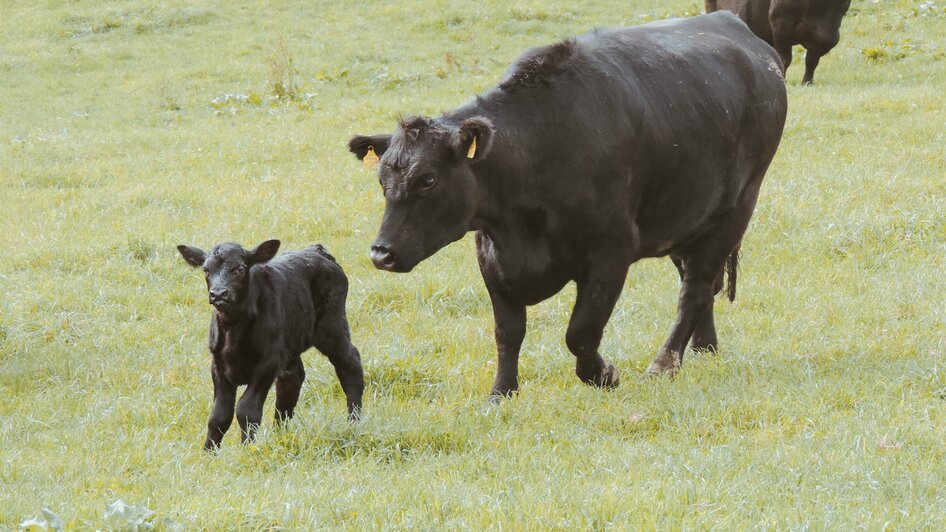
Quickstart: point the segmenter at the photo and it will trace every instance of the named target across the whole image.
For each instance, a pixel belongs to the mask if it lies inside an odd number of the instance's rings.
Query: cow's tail
[[[727,274],[727,296],[730,302],[734,301],[736,293],[738,256],[740,248],[738,244],[730,254],[725,264],[724,268]]]

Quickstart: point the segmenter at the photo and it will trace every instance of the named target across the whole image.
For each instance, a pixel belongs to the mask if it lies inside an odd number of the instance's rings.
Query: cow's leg
[[[504,294],[494,281],[484,276],[492,305],[495,325],[494,332],[498,355],[496,376],[490,393],[491,401],[495,402],[504,397],[509,397],[518,391],[518,363],[521,346],[525,335],[527,322],[525,305],[516,302]]]
[[[810,86],[813,82],[813,76],[815,69],[818,65],[823,54],[818,51],[810,49],[806,51],[806,67],[803,79],[803,85]]]
[[[690,346],[694,351],[711,352],[716,352],[718,342],[715,328],[713,307],[712,303],[709,308],[700,320],[697,322],[692,335]],[[685,265],[682,257],[678,255],[671,255],[671,259],[677,268],[680,277],[681,283],[684,281],[684,271]],[[719,293],[722,289],[723,285],[723,270],[720,270],[714,283],[714,295]]]
[[[305,369],[301,357],[297,355],[291,358],[287,368],[276,377],[276,391],[275,422],[280,423],[287,421],[293,417],[294,409],[297,404],[303,382],[305,378]]]
[[[218,374],[217,367],[213,364],[211,372],[214,389],[214,400],[211,414],[208,421],[208,430],[204,445],[205,450],[213,450],[219,447],[223,437],[231,425],[234,414],[234,409],[236,394],[236,386],[232,385],[224,376]]]
[[[789,43],[779,43],[777,40],[775,44],[775,49],[782,61],[782,69],[783,77],[787,72],[787,70],[792,62],[792,45]]]
[[[699,322],[712,307],[716,286],[726,261],[739,244],[754,210],[764,168],[744,191],[735,209],[715,230],[697,240],[679,255],[683,258],[683,280],[679,297],[677,318],[669,336],[646,372],[653,375],[662,374],[673,376],[680,368],[684,351]]]
[[[236,408],[236,416],[241,429],[241,443],[247,443],[253,440],[256,432],[261,423],[264,403],[275,378],[275,368],[267,366],[263,368],[259,368],[242,395]]]
[[[602,258],[597,263],[604,266],[592,271],[577,282],[577,297],[566,335],[566,343],[569,349],[576,357],[576,373],[582,381],[599,387],[616,387],[619,383],[618,370],[609,362],[602,357],[598,351],[604,328],[609,319],[623,287],[627,271],[627,265],[617,266]]]
[[[502,398],[511,396],[518,391],[518,363],[521,346],[525,335],[527,322],[526,305],[516,300],[503,289],[500,274],[497,269],[492,241],[482,232],[476,232],[476,239],[478,264],[491,300],[494,317],[494,334],[497,347],[497,370],[490,394],[490,402],[499,402]]]

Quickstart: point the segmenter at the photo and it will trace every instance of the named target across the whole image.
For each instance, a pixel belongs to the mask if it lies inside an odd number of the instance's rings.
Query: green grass
[[[738,299],[716,305],[722,351],[716,356],[687,355],[681,375],[673,382],[641,376],[673,320],[678,277],[668,259],[635,264],[601,347],[623,373],[621,388],[607,393],[580,384],[563,340],[574,288],[529,310],[529,331],[523,348],[521,395],[495,408],[485,405],[495,366],[491,310],[467,236],[404,276],[375,271],[366,256],[384,205],[375,177],[362,170],[344,147],[351,134],[391,131],[398,116],[447,110],[494,84],[520,51],[598,26],[633,24],[701,11],[700,1],[570,2],[435,1],[347,2],[205,2],[129,2],[9,2],[0,6],[0,472],[0,529],[13,528],[49,508],[74,528],[122,527],[131,521],[105,519],[106,506],[119,499],[154,510],[146,520],[160,528],[510,528],[923,529],[946,523],[946,240],[946,10],[915,1],[856,2],[842,28],[841,44],[821,61],[814,88],[801,87],[801,56],[788,72],[790,109],[786,131],[744,243]],[[227,239],[252,244],[275,236],[287,250],[322,241],[339,259],[352,279],[348,316],[368,374],[364,421],[347,424],[343,398],[328,362],[312,352],[297,418],[284,430],[274,431],[268,413],[257,445],[241,447],[232,431],[216,457],[200,450],[211,394],[204,284],[174,251],[177,243],[207,246]]]

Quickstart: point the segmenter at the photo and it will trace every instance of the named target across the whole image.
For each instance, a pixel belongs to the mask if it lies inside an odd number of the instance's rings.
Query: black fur
[[[526,327],[526,308],[556,294],[569,280],[577,283],[577,301],[564,339],[576,358],[576,372],[581,380],[599,386],[617,386],[619,373],[598,351],[603,331],[623,287],[629,266],[642,258],[670,256],[679,270],[681,282],[677,321],[650,368],[651,373],[676,373],[689,340],[697,350],[717,348],[712,306],[728,272],[728,296],[735,296],[737,250],[752,213],[766,171],[780,142],[788,104],[777,54],[730,12],[619,29],[596,30],[552,46],[531,50],[515,63],[501,85],[438,118],[414,118],[386,138],[389,148],[380,160],[379,175],[386,201],[384,216],[370,255],[378,268],[405,273],[449,243],[475,230],[479,265],[493,305],[499,361],[492,394],[501,397],[518,389],[518,358]],[[477,152],[472,160],[463,155],[470,123],[477,125]],[[355,137],[350,148],[358,156],[358,149]],[[488,141],[481,153],[480,138]]]
[[[776,49],[781,59],[784,73],[792,62],[792,45],[801,44],[806,48],[806,68],[803,79],[804,84],[809,85],[813,84],[813,75],[821,57],[829,52],[839,42],[841,21],[850,6],[850,0],[705,0],[705,7],[707,14],[721,9],[734,12],[745,22],[754,33]]]
[[[211,302],[215,307],[210,325],[209,348],[213,356],[211,374],[214,386],[214,403],[204,447],[209,450],[218,447],[233,418],[237,386],[248,385],[235,410],[244,442],[252,439],[261,419],[263,404],[274,380],[276,384],[276,418],[279,423],[292,417],[305,376],[301,354],[312,346],[326,355],[334,367],[347,399],[349,416],[355,419],[360,411],[364,384],[359,352],[352,344],[345,310],[348,282],[343,270],[322,245],[316,245],[300,251],[287,252],[273,259],[280,242],[272,239],[249,251],[234,243],[219,244],[208,253],[189,246],[177,247],[189,265],[204,269]]]

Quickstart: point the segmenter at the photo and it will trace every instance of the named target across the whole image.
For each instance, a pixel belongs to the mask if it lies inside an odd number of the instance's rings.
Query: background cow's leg
[[[604,330],[623,287],[627,270],[626,265],[618,271],[613,271],[608,275],[593,271],[585,278],[577,281],[577,297],[566,335],[566,343],[569,349],[576,357],[576,373],[583,382],[601,387],[616,387],[619,383],[618,370],[597,352]]]
[[[806,50],[806,67],[803,82],[804,85],[812,85],[813,81],[813,76],[815,69],[818,65],[823,54],[816,50]]]
[[[518,390],[518,363],[521,346],[525,335],[527,319],[525,305],[515,302],[501,292],[499,288],[488,277],[484,275],[492,304],[495,325],[494,332],[498,355],[497,364],[497,371],[490,394],[491,401],[510,396]]]
[[[287,368],[276,377],[276,391],[275,422],[280,423],[286,421],[292,418],[294,413],[294,409],[297,403],[305,377],[305,369],[301,357],[297,355],[291,358]]]
[[[234,414],[234,408],[236,397],[236,386],[232,385],[226,378],[218,374],[215,364],[211,369],[214,391],[214,401],[211,414],[208,421],[208,431],[204,446],[205,450],[212,450],[219,447],[223,437],[231,425]]]
[[[715,327],[714,319],[713,304],[711,304],[709,308],[697,322],[692,335],[691,348],[695,351],[716,351],[718,342]],[[678,271],[682,283],[684,279],[684,273],[685,265],[682,257],[674,254],[670,256]],[[713,294],[717,294],[723,289],[723,281],[724,271],[721,269],[714,283]]]
[[[781,58],[783,75],[787,74],[787,68],[791,65],[793,57],[792,56],[792,45],[789,43],[781,43],[776,41],[774,48]]]
[[[253,440],[256,432],[261,423],[263,406],[266,398],[275,378],[275,369],[271,368],[260,369],[249,384],[240,399],[236,409],[236,416],[242,432],[241,442],[246,443]]]

